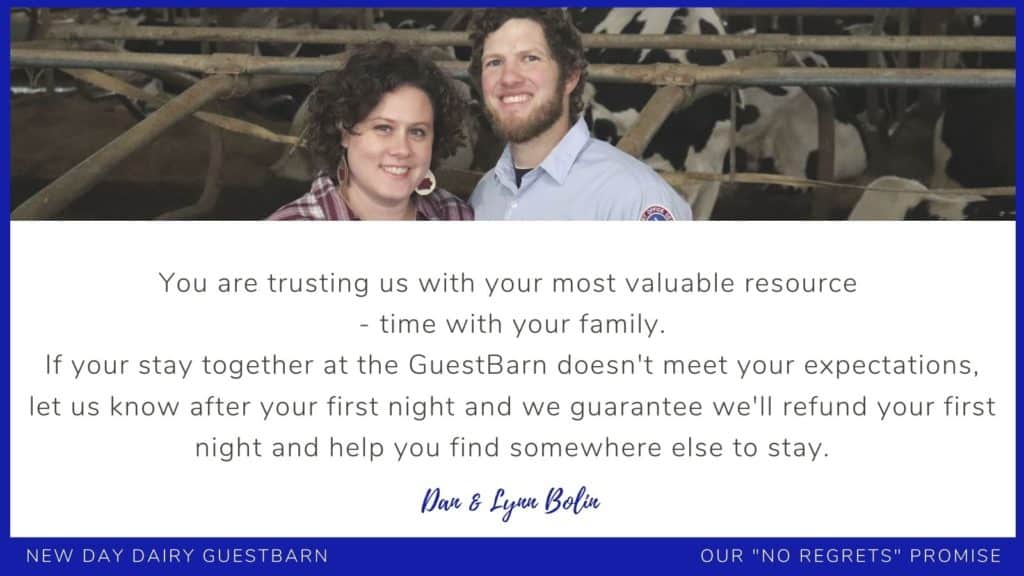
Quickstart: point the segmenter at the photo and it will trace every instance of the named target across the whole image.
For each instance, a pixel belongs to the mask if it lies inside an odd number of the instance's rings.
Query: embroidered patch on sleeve
[[[647,207],[641,215],[640,220],[645,221],[667,221],[674,220],[674,216],[668,208],[655,204]]]

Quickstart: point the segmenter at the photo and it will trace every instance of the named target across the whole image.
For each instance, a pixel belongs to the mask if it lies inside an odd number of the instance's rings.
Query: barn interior
[[[129,9],[34,9],[11,9],[11,218],[94,219],[261,219],[308,190],[314,161],[302,147],[302,107],[317,70],[354,43],[384,39],[421,45],[458,77],[468,58],[465,32],[473,11],[461,9]],[[653,162],[651,149],[670,124],[656,123],[645,136],[628,125],[611,142],[649,162],[696,207],[699,217],[724,220],[871,219],[1015,219],[1015,10],[1011,8],[802,8],[714,9],[719,29],[704,36],[729,37],[726,45],[690,40],[662,51],[670,56],[681,50],[729,53],[728,62],[744,63],[737,84],[713,84],[728,104],[725,155],[713,170],[692,175],[673,157]],[[592,39],[596,28],[581,26],[601,105],[601,86],[633,82],[649,63],[634,58],[652,51],[629,43],[596,48]],[[206,69],[221,73],[240,62],[255,80],[243,88],[237,83],[144,133],[139,131],[200,83]],[[487,141],[482,130],[471,151],[438,174],[442,186],[465,197],[501,151],[501,143]],[[759,98],[785,92],[788,104],[765,140],[745,140],[738,115]],[[642,117],[675,76],[649,80],[645,97],[630,105],[631,118]],[[783,149],[797,146],[793,139],[811,139],[813,149],[792,166],[782,166]],[[662,112],[661,118],[701,101],[688,93]],[[677,86],[704,86],[722,76],[696,74]],[[628,23],[615,37],[640,37]],[[854,138],[863,151],[851,152],[845,138]],[[714,181],[714,198],[703,188],[693,186]],[[877,195],[882,207],[866,205]],[[850,160],[861,153],[863,168]],[[662,36],[677,33],[669,23]],[[886,186],[870,185],[885,177]]]

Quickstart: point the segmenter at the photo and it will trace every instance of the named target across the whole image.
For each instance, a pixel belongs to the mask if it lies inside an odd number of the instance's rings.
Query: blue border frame
[[[565,573],[677,574],[698,571],[709,574],[777,572],[796,573],[840,572],[844,573],[941,572],[1019,573],[1021,563],[1018,539],[799,538],[776,538],[493,538],[387,539],[383,538],[313,539],[160,538],[14,539],[10,537],[10,499],[2,499],[6,523],[2,547],[3,573],[180,573],[196,571],[210,573],[412,573],[479,574]],[[328,564],[241,564],[237,565],[195,564],[190,566],[115,564],[26,564],[26,550],[35,547],[70,548],[74,549],[180,547],[209,548],[311,547],[328,549]],[[965,565],[908,565],[905,559],[912,547],[953,548],[999,548],[1001,563]],[[795,560],[799,548],[898,548],[902,557],[890,563],[853,563],[801,564]],[[39,2],[31,0],[17,4],[24,7],[165,6],[169,3],[135,2]],[[701,550],[726,550],[743,549],[746,560],[743,564],[702,563]],[[9,305],[3,312],[10,338],[10,230],[9,219],[5,237],[3,294]],[[762,563],[751,560],[751,551],[762,548],[790,550],[794,557],[789,563]],[[8,341],[6,353],[5,393],[0,396],[0,413],[10,441],[10,346]],[[786,1],[716,2],[715,6],[818,7],[823,2]],[[238,2],[175,2],[176,7],[278,6],[284,3],[279,0]],[[906,1],[896,4],[889,1],[880,3],[844,2],[843,7],[888,6],[913,7],[962,6],[966,3]],[[3,443],[3,487],[10,496],[10,443]],[[546,2],[498,0],[486,5],[550,5]],[[366,6],[366,2],[354,3],[313,1],[301,5]],[[386,2],[387,7],[424,7],[430,2]],[[438,3],[446,6],[479,6],[481,2],[450,1]],[[0,31],[4,43],[9,43],[9,9],[5,17],[8,22]],[[3,111],[4,126],[10,134],[10,104]],[[983,4],[995,7],[1016,7],[1004,1]],[[1,201],[10,214],[10,189]],[[574,5],[616,5],[609,2],[570,3]],[[640,2],[645,6],[672,5],[664,2]],[[9,156],[10,139],[2,143]],[[1021,163],[1021,151],[1017,148],[1017,162]],[[1015,301],[1016,319],[1019,325],[1019,311]],[[1017,36],[1021,37],[1021,25],[1018,20]],[[1016,124],[1019,142],[1020,117]],[[1020,519],[1019,500],[1015,511]],[[1019,394],[1016,409],[1020,413]]]

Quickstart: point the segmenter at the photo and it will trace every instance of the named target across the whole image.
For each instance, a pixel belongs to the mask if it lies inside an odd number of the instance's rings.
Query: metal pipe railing
[[[645,105],[631,128],[619,141],[617,147],[633,156],[642,157],[643,153],[666,118],[676,110],[686,107],[703,97],[725,91],[729,87],[702,85],[685,87],[677,86],[665,86],[656,91]],[[723,67],[748,69],[778,66],[781,62],[781,55],[774,53],[767,53],[746,57],[726,63]]]
[[[211,76],[200,81],[74,167],[14,209],[11,214],[11,219],[36,219],[56,216],[76,199],[83,195],[102,179],[108,171],[130,155],[154,140],[165,131],[212,100],[232,91],[238,83],[247,80],[228,76]]]
[[[778,34],[727,35],[637,34],[581,34],[585,48],[608,49],[686,49],[767,51],[788,50],[819,51],[1011,52],[1015,52],[1015,37],[955,36],[811,36]],[[468,32],[409,30],[349,30],[246,28],[73,25],[51,27],[46,37],[67,40],[110,39],[177,41],[267,42],[320,44],[363,44],[385,40],[416,46],[470,46]]]
[[[915,69],[815,68],[753,68],[706,67],[677,64],[623,65],[595,64],[588,67],[590,80],[601,82],[641,83],[662,86],[700,84],[736,86],[885,86],[1015,88],[1015,70],[965,69]],[[184,55],[86,52],[49,50],[11,49],[11,66],[144,70],[172,70],[205,74],[253,74],[316,75],[339,68],[344,58],[281,58],[259,57],[236,54]],[[457,77],[467,77],[466,63],[457,61],[437,61],[438,65]]]

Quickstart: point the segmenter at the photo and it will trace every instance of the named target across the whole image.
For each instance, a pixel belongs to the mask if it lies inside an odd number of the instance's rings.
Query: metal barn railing
[[[318,58],[272,58],[236,54],[180,55],[50,49],[54,46],[72,46],[74,41],[127,39],[196,42],[273,42],[339,44],[349,45],[384,40],[419,46],[466,46],[469,38],[465,32],[333,30],[244,29],[198,27],[84,26],[52,26],[38,40],[11,46],[11,67],[78,69],[108,69],[185,72],[207,76],[24,202],[12,212],[12,219],[54,217],[103,178],[104,174],[134,151],[213,99],[236,96],[264,88],[306,81],[309,77],[340,67],[346,58],[344,53]],[[584,43],[589,48],[733,49],[753,53],[718,68],[677,64],[623,65],[591,64],[588,69],[591,81],[641,83],[659,87],[619,146],[632,155],[641,154],[668,114],[704,96],[742,86],[803,86],[819,108],[819,173],[825,181],[831,177],[833,159],[831,130],[833,122],[831,107],[814,88],[820,86],[936,87],[1015,88],[1015,70],[890,68],[807,68],[782,66],[785,51],[814,50],[921,52],[1015,52],[1015,38],[932,36],[903,37],[871,36],[718,35],[714,36],[585,34]],[[694,180],[755,181],[810,186],[820,189],[845,185],[756,174],[704,175],[664,173],[666,180],[682,191],[683,185]],[[438,61],[439,65],[458,78],[467,76],[466,62]],[[225,119],[219,125],[230,129],[247,123]],[[1015,188],[988,190],[992,194],[1015,193]],[[456,180],[472,178],[470,173],[451,173]],[[979,194],[975,189],[945,191],[949,193]],[[263,138],[259,128],[239,130]],[[289,141],[287,136],[269,135],[277,141]],[[701,198],[687,198],[699,206]],[[699,210],[709,215],[710,206]]]

